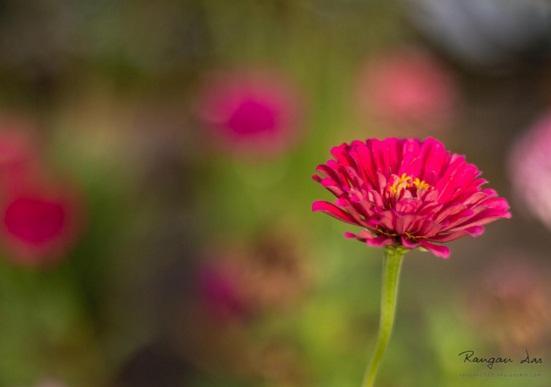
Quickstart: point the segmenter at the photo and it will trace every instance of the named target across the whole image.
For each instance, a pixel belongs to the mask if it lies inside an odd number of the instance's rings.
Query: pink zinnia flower
[[[80,229],[81,209],[77,196],[73,190],[65,186],[54,186],[33,182],[8,192],[1,202],[0,211],[2,218],[1,229],[3,244],[9,251],[8,257],[13,261],[20,264],[31,266],[43,266],[57,261],[60,257],[72,244]]]
[[[452,115],[456,99],[456,87],[452,77],[436,60],[429,56],[417,51],[406,51],[380,58],[368,64],[363,71],[360,77],[358,91],[358,101],[360,109],[363,113],[367,112],[394,125],[406,127],[429,127],[429,129],[437,129],[448,124]]]
[[[551,111],[544,116],[515,144],[511,153],[509,166],[511,179],[515,193],[526,205],[529,211],[539,219],[551,230],[551,158],[549,157],[551,153]]]
[[[288,81],[277,75],[265,72],[245,72],[220,74],[213,76],[206,84],[199,100],[198,113],[201,120],[211,131],[214,138],[220,141],[221,145],[232,151],[239,153],[258,155],[272,155],[286,149],[292,145],[298,134],[301,105],[297,92]]]
[[[466,235],[479,236],[484,232],[484,225],[497,219],[511,217],[507,200],[498,196],[493,189],[481,188],[486,182],[475,165],[467,162],[464,156],[449,152],[441,142],[430,137],[424,140],[388,138],[383,140],[371,139],[344,144],[333,148],[331,152],[334,158],[317,167],[318,173],[312,177],[337,197],[335,203],[324,201],[314,201],[312,210],[324,212],[340,220],[364,228],[356,233],[346,233],[347,238],[353,238],[372,246],[402,246],[407,249],[423,248],[442,258],[447,258],[451,251],[440,243],[452,241]]]

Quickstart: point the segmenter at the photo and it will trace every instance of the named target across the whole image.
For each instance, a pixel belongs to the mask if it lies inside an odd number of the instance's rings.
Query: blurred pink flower
[[[243,317],[247,312],[248,308],[241,292],[237,270],[231,267],[226,263],[222,262],[209,262],[204,264],[199,268],[198,279],[198,286],[200,301],[201,304],[211,316],[223,321],[229,319]]]
[[[430,138],[424,140],[388,138],[383,140],[371,139],[344,144],[331,149],[334,158],[317,167],[318,173],[312,177],[337,197],[335,204],[325,201],[314,201],[311,210],[324,212],[344,222],[362,227],[358,233],[346,233],[347,238],[353,238],[372,246],[401,246],[406,249],[423,248],[442,258],[448,258],[450,249],[440,244],[468,235],[477,237],[484,232],[484,225],[500,218],[507,218],[511,216],[508,203],[492,189],[480,187],[488,181],[480,177],[480,172],[476,166],[467,162],[464,156],[452,153],[438,140]]]
[[[32,138],[29,134],[29,125],[20,120],[5,118],[0,118],[0,186],[3,188],[11,188],[16,185],[21,178],[30,174],[35,174],[39,168],[39,153]]]
[[[447,126],[451,119],[456,99],[456,88],[453,78],[435,59],[423,53],[415,51],[405,51],[386,56],[367,64],[360,75],[357,92],[359,108],[362,115],[371,114],[393,125],[408,128],[414,127],[426,130],[441,130],[443,126]]]
[[[509,162],[509,170],[512,183],[515,194],[525,203],[530,212],[538,218],[551,230],[551,115],[551,111],[536,122],[536,124],[515,143],[511,152]]]
[[[310,276],[305,257],[300,250],[295,237],[273,226],[266,234],[258,235],[250,245],[238,247],[227,246],[219,251],[210,252],[210,256],[217,257],[201,263],[198,272],[198,286],[200,303],[211,316],[223,321],[229,318],[239,319],[252,318],[267,312],[276,310],[281,311],[290,308],[300,300],[308,287]]]
[[[201,120],[211,131],[215,139],[220,140],[221,144],[230,150],[240,154],[265,155],[271,155],[276,154],[289,148],[297,138],[300,127],[300,119],[302,107],[298,93],[289,82],[278,75],[266,72],[241,72],[219,74],[212,76],[205,84],[199,99],[198,113]]]
[[[531,348],[540,343],[545,336],[549,337],[551,317],[549,299],[550,289],[541,270],[531,264],[525,253],[514,253],[508,252],[497,263],[493,262],[480,276],[470,288],[466,302],[469,317],[474,325],[486,336],[493,338],[503,347],[508,349],[512,347]]]
[[[3,243],[9,252],[8,256],[13,262],[29,266],[42,266],[56,262],[61,256],[73,243],[81,227],[81,206],[76,194],[70,187],[63,185],[55,185],[34,181],[7,192],[2,199],[1,207],[2,223],[1,227]]]

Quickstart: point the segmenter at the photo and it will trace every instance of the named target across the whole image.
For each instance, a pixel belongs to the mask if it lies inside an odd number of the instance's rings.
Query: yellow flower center
[[[389,189],[390,194],[395,197],[400,195],[401,192],[406,189],[410,189],[415,188],[416,191],[425,190],[431,186],[426,182],[417,177],[414,178],[404,173],[401,176],[397,177],[394,181],[390,186]]]

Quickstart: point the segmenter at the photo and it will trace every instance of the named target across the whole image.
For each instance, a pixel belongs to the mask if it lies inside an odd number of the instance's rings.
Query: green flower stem
[[[400,246],[396,247],[392,246],[385,249],[385,255],[383,267],[383,275],[381,289],[381,296],[380,315],[379,330],[377,339],[371,360],[366,370],[362,387],[374,387],[375,380],[386,349],[390,340],[394,323],[401,268],[404,256],[407,250]]]

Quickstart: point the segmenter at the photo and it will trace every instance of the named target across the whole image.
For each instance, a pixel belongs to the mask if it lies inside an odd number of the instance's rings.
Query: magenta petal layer
[[[433,138],[423,140],[388,138],[383,140],[371,139],[344,144],[331,149],[333,158],[318,167],[313,179],[321,184],[337,198],[334,202],[318,201],[313,202],[312,210],[323,212],[341,221],[363,227],[358,233],[347,233],[346,237],[358,240],[371,246],[400,245],[408,249],[423,248],[441,258],[448,258],[450,249],[442,244],[465,236],[479,236],[485,231],[483,226],[498,219],[511,217],[508,202],[491,189],[481,187],[487,182],[480,177],[481,173],[475,165],[467,162],[463,156],[449,152],[441,142]]]

